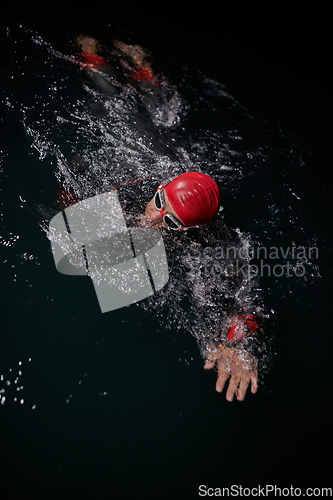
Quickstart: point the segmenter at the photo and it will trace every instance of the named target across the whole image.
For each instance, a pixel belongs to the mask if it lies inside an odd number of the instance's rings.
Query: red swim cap
[[[218,185],[212,178],[205,174],[197,172],[188,172],[178,176],[165,186],[165,191],[173,209],[186,226],[190,226],[199,225],[210,222],[217,212],[220,204],[220,193]]]

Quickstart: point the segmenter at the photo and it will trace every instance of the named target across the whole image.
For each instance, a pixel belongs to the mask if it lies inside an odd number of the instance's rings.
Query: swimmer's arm
[[[242,348],[238,346],[233,346],[220,344],[219,346],[213,346],[206,351],[206,360],[204,368],[208,370],[216,367],[218,372],[218,376],[216,384],[216,392],[222,392],[226,382],[230,377],[228,388],[226,394],[226,398],[230,403],[235,396],[240,402],[244,399],[248,388],[251,386],[251,391],[254,395],[257,391],[258,383],[258,364],[256,359]]]

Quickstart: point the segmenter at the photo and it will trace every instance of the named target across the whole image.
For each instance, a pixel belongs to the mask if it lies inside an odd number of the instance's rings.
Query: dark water
[[[56,9],[52,23],[12,17],[1,28],[2,59],[1,150],[1,211],[2,315],[0,368],[1,412],[1,498],[22,498],[197,498],[199,484],[211,487],[273,485],[281,487],[331,487],[327,455],[332,445],[330,409],[332,392],[331,361],[332,343],[330,315],[332,277],[331,262],[332,192],[328,173],[331,96],[325,77],[325,67],[310,49],[311,40],[292,44],[290,26],[280,47],[267,25],[261,36],[234,23],[219,36],[220,25],[207,15],[188,18],[167,14],[164,23],[150,20],[137,5],[131,13],[118,6],[113,12],[74,13],[65,20]],[[215,374],[203,372],[203,363],[195,341],[185,329],[170,330],[145,309],[135,306],[101,315],[89,280],[59,274],[55,269],[48,239],[39,226],[40,219],[49,220],[57,211],[54,204],[59,154],[79,153],[94,160],[98,170],[106,156],[119,152],[120,144],[105,136],[104,119],[90,103],[96,102],[96,88],[58,54],[68,54],[70,38],[82,32],[97,36],[106,44],[111,37],[146,46],[153,52],[156,70],[165,74],[176,90],[180,105],[171,111],[180,118],[161,131],[158,139],[182,149],[182,156],[127,148],[125,157],[161,173],[179,168],[181,161],[215,176],[220,184],[227,222],[260,247],[316,247],[319,254],[291,259],[293,265],[303,265],[304,275],[263,276],[259,281],[266,315],[265,328],[274,344],[271,369],[262,380],[257,396],[248,394],[243,403],[226,403],[225,396],[215,393]],[[111,98],[98,94],[99,103]],[[119,124],[126,137],[126,123]]]

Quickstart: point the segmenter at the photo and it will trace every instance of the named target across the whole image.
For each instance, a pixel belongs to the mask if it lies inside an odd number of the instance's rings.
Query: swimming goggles
[[[201,227],[197,225],[193,226],[183,226],[180,221],[175,218],[172,214],[168,213],[164,213],[165,206],[164,189],[164,185],[160,184],[154,196],[154,203],[155,209],[159,211],[163,217],[163,221],[169,229],[176,231],[187,231],[188,229]]]

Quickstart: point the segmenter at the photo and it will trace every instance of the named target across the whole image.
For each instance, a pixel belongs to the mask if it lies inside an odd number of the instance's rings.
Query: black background
[[[52,497],[49,488],[57,486],[58,476],[54,472],[52,486],[47,475],[47,466],[38,466],[42,486],[36,485],[34,473],[23,472],[30,460],[28,444],[24,453],[16,455],[15,444],[19,449],[21,437],[30,442],[36,456],[31,463],[43,463],[43,456],[36,458],[38,451],[45,452],[49,438],[54,454],[48,457],[55,469],[60,463],[69,470],[72,465],[65,455],[71,444],[79,450],[86,430],[94,428],[81,459],[76,453],[77,465],[71,469],[72,482],[63,487],[63,498],[84,498],[84,485],[88,484],[86,498],[93,498],[94,489],[98,499],[101,492],[94,482],[113,474],[103,460],[115,453],[114,464],[123,462],[124,470],[116,489],[110,482],[108,499],[115,490],[117,498],[151,498],[150,481],[158,498],[197,498],[197,483],[221,487],[232,483],[247,486],[267,483],[310,487],[329,486],[328,457],[332,441],[329,402],[332,393],[328,363],[326,372],[328,380],[316,380],[316,375],[307,372],[307,365],[293,365],[292,355],[285,349],[279,369],[267,377],[267,387],[274,386],[273,395],[259,393],[257,399],[247,398],[242,406],[221,406],[220,395],[207,394],[199,364],[186,369],[176,361],[171,361],[175,379],[160,378],[160,387],[149,386],[143,394],[131,392],[133,371],[126,369],[119,360],[116,366],[123,386],[128,389],[128,413],[125,406],[118,414],[119,437],[111,430],[103,435],[108,426],[105,400],[101,398],[88,408],[83,418],[80,412],[85,405],[86,394],[82,393],[73,404],[73,414],[81,417],[76,423],[68,414],[54,415],[47,424],[28,413],[17,417],[13,410],[4,407],[8,421],[18,421],[17,439],[8,440],[4,466],[12,493],[21,487],[15,483],[16,473],[24,478],[20,493],[23,499],[28,489]],[[36,31],[55,48],[64,52],[73,33],[90,33],[106,44],[110,35],[147,46],[166,74],[176,72],[178,64],[196,68],[226,85],[232,96],[251,111],[282,123],[314,158],[303,167],[303,179],[325,202],[325,208],[332,202],[331,151],[332,95],[330,81],[331,44],[328,24],[330,12],[317,9],[298,9],[268,4],[260,9],[220,3],[206,4],[104,2],[96,4],[34,3],[7,6],[2,21],[6,25],[16,23]],[[287,311],[276,320],[281,345],[293,347],[293,338],[283,343],[284,319],[290,314],[289,330],[306,328],[307,318],[300,302],[298,311]],[[182,408],[183,396],[177,380],[182,380],[182,386],[198,393],[190,401],[196,401],[182,420],[167,421],[169,397],[175,407]],[[230,439],[211,455],[210,450],[218,441],[218,436],[210,434],[209,416],[214,413],[214,433],[219,410],[224,425],[230,425]],[[148,361],[156,335],[153,323],[129,350],[131,356],[142,348]],[[167,361],[172,342],[166,335],[160,342],[153,364],[159,366]],[[134,388],[151,378],[154,366],[142,372],[137,360]],[[147,492],[142,491],[144,463],[150,464],[155,474],[160,463],[163,470],[158,477],[150,477],[150,470],[146,471]],[[100,352],[98,379],[107,379],[108,359]],[[227,474],[215,464],[220,454],[232,457]],[[44,403],[52,408],[63,399],[60,391]],[[80,332],[72,331],[72,353],[81,343]],[[143,450],[141,457],[131,455],[131,439]],[[80,477],[81,471],[87,471],[85,457],[90,457],[91,477]],[[125,341],[107,338],[105,352],[109,343],[114,350]],[[177,349],[188,349],[188,340],[178,339]],[[115,398],[124,402],[126,397],[115,386]],[[329,304],[331,298],[331,288],[321,292]],[[331,226],[330,213],[324,212],[321,218]],[[304,339],[304,345],[311,352],[313,339]],[[147,408],[153,399],[155,404],[147,421]],[[68,445],[61,446],[60,436],[66,436]],[[137,407],[137,414],[132,418],[133,400]],[[316,354],[321,351],[319,338],[316,344]],[[199,358],[195,345],[190,354]],[[120,420],[122,415],[128,415],[128,427],[126,422]],[[24,426],[34,432],[27,437]],[[197,428],[194,423],[200,425],[198,435],[192,435]],[[322,316],[327,306],[323,304],[320,310]],[[10,54],[3,54],[4,60],[12,58]],[[157,485],[159,477],[163,477],[163,484]],[[325,327],[330,328],[328,315]],[[135,420],[139,431],[132,426]],[[96,439],[100,448],[94,448]]]

